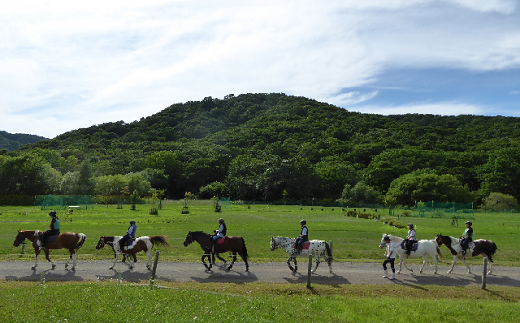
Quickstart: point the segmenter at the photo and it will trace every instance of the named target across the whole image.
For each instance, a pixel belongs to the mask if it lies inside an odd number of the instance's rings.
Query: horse
[[[472,273],[469,266],[464,259],[467,257],[474,257],[484,253],[490,262],[488,274],[491,274],[493,262],[492,255],[496,253],[497,247],[495,243],[489,240],[480,239],[473,241],[469,243],[468,248],[465,255],[462,255],[462,248],[460,244],[459,239],[454,237],[448,236],[443,236],[440,234],[438,234],[435,240],[439,246],[444,245],[450,250],[453,256],[453,260],[451,268],[449,269],[447,273],[451,273],[453,269],[458,257],[462,260],[466,266],[468,270],[468,274]]]
[[[76,264],[76,252],[84,243],[86,239],[86,235],[82,233],[77,233],[68,232],[57,235],[52,241],[50,236],[45,245],[44,251],[47,261],[51,262],[52,269],[55,269],[56,265],[49,259],[49,249],[69,249],[70,256],[65,265],[67,269],[71,259],[73,260],[73,264],[70,270],[74,271]],[[16,248],[26,239],[31,240],[36,256],[36,261],[31,269],[35,270],[37,266],[40,252],[40,247],[38,243],[41,235],[43,232],[38,230],[32,231],[18,230],[18,233],[13,244]]]
[[[231,251],[233,255],[232,262],[227,268],[228,272],[232,268],[237,258],[236,255],[238,253],[245,263],[246,268],[246,272],[249,272],[248,255],[244,239],[242,237],[234,236],[229,236],[219,239],[214,246],[214,253],[218,254],[224,252]],[[214,258],[211,262],[210,255],[212,252],[212,235],[209,234],[202,231],[194,231],[196,232],[189,231],[184,242],[184,246],[186,247],[193,242],[197,241],[203,250],[204,252],[201,259],[208,272],[214,263]],[[208,256],[209,265],[203,260]]]
[[[275,251],[276,249],[281,248],[285,249],[289,256],[287,263],[290,270],[297,273],[297,263],[296,256],[303,256],[314,255],[316,261],[316,265],[312,272],[315,273],[320,263],[320,259],[322,256],[326,260],[329,267],[329,272],[332,273],[332,262],[333,260],[332,251],[327,242],[318,240],[314,240],[308,241],[303,244],[303,248],[300,253],[301,254],[296,254],[297,250],[294,245],[296,238],[276,237],[271,237],[271,251]],[[294,262],[294,269],[291,265],[291,260],[295,261]]]
[[[422,273],[424,267],[427,262],[428,255],[430,256],[435,264],[435,269],[434,274],[437,274],[438,268],[438,258],[443,259],[441,252],[439,248],[434,240],[420,240],[414,243],[411,251],[409,257],[422,257],[423,259],[422,265],[419,272]],[[383,234],[380,246],[382,249],[386,244],[384,240],[385,236],[390,237],[390,240],[395,243],[394,248],[396,253],[399,257],[399,268],[396,273],[400,273],[403,265],[410,271],[414,272],[406,263],[406,252],[405,239],[398,237],[393,235]]]
[[[120,250],[119,240],[123,237],[119,236],[101,236],[96,247],[97,250],[101,249],[107,244],[113,248],[114,254],[114,264],[108,269],[113,269],[117,261],[119,254],[123,254],[124,258],[128,254],[134,254],[143,251],[145,252],[148,258],[147,264],[146,266],[149,271],[152,267],[152,255],[151,250],[154,245],[162,245],[169,246],[166,237],[162,236],[143,236],[136,239],[124,250]],[[131,261],[128,261],[128,265],[131,270],[134,266]]]

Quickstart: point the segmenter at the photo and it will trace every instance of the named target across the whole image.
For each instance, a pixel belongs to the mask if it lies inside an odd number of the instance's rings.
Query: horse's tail
[[[86,240],[86,235],[82,233],[78,233],[77,235],[79,239],[75,247],[74,248],[74,249],[78,249],[82,247],[82,246]]]
[[[334,260],[333,259],[332,251],[328,243],[326,241],[325,243],[326,251],[328,258],[329,256],[330,261]]]
[[[166,237],[162,236],[152,236],[151,238],[150,236],[150,241],[155,245],[161,245],[170,246],[168,242],[167,241]]]
[[[244,239],[243,238],[242,236],[241,238],[242,244],[242,248],[241,252],[245,260],[246,259],[248,258],[248,254]]]
[[[443,257],[440,249],[438,245],[436,244],[438,243],[435,243],[436,253],[439,259],[440,257],[440,260],[443,260]]]

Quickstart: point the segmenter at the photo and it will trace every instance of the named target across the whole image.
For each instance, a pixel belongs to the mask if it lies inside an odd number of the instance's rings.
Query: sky
[[[122,121],[129,123],[154,114],[175,103],[201,100],[209,96],[222,99],[227,94],[260,93],[282,93],[310,98],[352,111],[377,114],[496,115],[520,117],[520,3],[515,0],[334,0],[321,1],[291,0],[236,1],[177,0],[44,1],[4,0],[0,9],[0,131],[31,134],[52,138],[68,131],[104,123]]]

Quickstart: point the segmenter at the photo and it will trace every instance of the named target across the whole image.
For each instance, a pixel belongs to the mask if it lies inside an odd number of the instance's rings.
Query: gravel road
[[[410,272],[403,268],[403,273],[396,275],[396,279],[391,281],[383,277],[382,265],[378,263],[360,263],[334,262],[333,271],[331,275],[325,262],[321,264],[316,273],[312,275],[312,284],[386,284],[459,286],[478,285],[482,283],[483,266],[472,266],[472,274],[468,274],[464,266],[456,266],[453,273],[447,275],[448,265],[439,266],[439,274],[433,275],[434,266],[427,266],[422,274],[418,273],[420,265],[412,265],[414,272]],[[225,266],[221,263],[217,262],[212,271],[206,271],[202,263],[168,262],[159,262],[156,275],[159,280],[181,282],[239,282],[244,283],[257,282],[280,283],[307,283],[307,261],[298,261],[298,273],[292,273],[285,263],[250,263],[250,272],[246,272],[244,263],[237,261],[231,271],[227,271]],[[144,261],[139,261],[133,270],[129,270],[126,264],[118,262],[114,270],[108,269],[113,261],[78,261],[75,271],[70,271],[64,268],[64,261],[58,261],[55,269],[51,270],[50,264],[46,262],[40,262],[36,270],[31,270],[32,262],[0,262],[0,279],[4,280],[25,281],[41,281],[44,277],[46,281],[91,281],[117,279],[130,282],[147,282],[151,275],[151,271],[147,270]],[[520,268],[494,266],[492,275],[487,276],[487,285],[510,286],[520,287]]]

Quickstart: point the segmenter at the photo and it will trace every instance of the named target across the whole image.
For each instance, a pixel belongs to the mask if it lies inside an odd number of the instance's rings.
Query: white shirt
[[[394,245],[393,242],[389,242],[391,243],[387,243],[386,250],[386,256],[389,258],[394,259],[396,258]],[[390,254],[391,252],[391,256]]]

